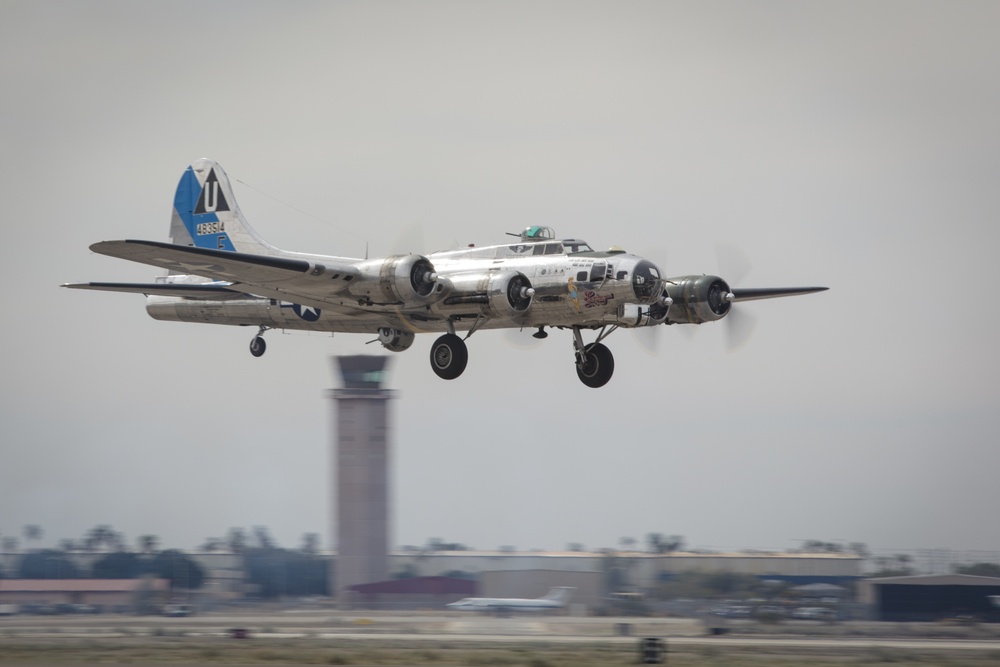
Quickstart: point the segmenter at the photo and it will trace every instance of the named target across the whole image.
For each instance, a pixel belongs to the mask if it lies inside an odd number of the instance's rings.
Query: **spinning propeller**
[[[712,276],[683,276],[669,281],[665,291],[673,297],[674,303],[669,310],[668,323],[690,323],[697,324],[724,319],[726,346],[731,353],[740,349],[749,341],[756,328],[758,318],[746,309],[732,307],[738,302],[813,293],[828,289],[823,287],[769,288],[731,288],[724,279]],[[719,243],[716,248],[718,266],[736,282],[740,282],[750,270],[751,263],[744,253],[730,243]],[[636,332],[641,346],[652,354],[657,354],[662,329],[653,326],[637,328]],[[688,331],[690,327],[680,327],[681,331]]]

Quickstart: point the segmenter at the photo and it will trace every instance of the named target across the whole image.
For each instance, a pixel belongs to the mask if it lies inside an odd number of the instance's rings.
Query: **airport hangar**
[[[872,607],[875,620],[900,622],[923,621],[933,621],[951,617],[973,617],[979,620],[1000,621],[1000,614],[991,603],[990,597],[1000,595],[1000,578],[954,574],[950,575],[921,575],[866,579],[859,584],[859,601]]]
[[[619,552],[516,552],[509,548],[494,552],[416,550],[390,553],[390,527],[389,472],[391,421],[389,403],[396,393],[385,388],[387,356],[355,355],[334,357],[334,375],[342,380],[342,387],[326,393],[332,399],[335,506],[334,534],[338,552],[331,560],[335,596],[344,604],[401,589],[392,582],[401,576],[475,578],[479,594],[486,597],[536,597],[544,594],[550,586],[573,585],[583,599],[619,592],[605,590],[608,570],[615,569],[618,589],[647,592],[685,571],[736,572],[795,585],[823,583],[850,587],[860,576],[862,558],[845,554],[742,553],[722,554]]]
[[[781,581],[790,585],[824,583],[850,587],[863,576],[861,572],[863,559],[852,554],[763,552],[709,553],[677,552],[662,554],[608,550],[600,552],[488,551],[393,552],[389,555],[391,572],[407,571],[422,576],[437,576],[459,572],[479,578],[482,573],[496,571],[540,570],[564,572],[605,572],[610,557],[623,572],[626,585],[637,590],[648,590],[685,572],[722,572],[752,575],[764,579]],[[492,591],[482,591],[487,596],[492,596]]]
[[[492,551],[437,551],[410,550],[389,552],[388,557],[389,580],[402,575],[424,577],[460,576],[477,581],[476,594],[487,597],[537,597],[545,594],[550,586],[575,585],[583,591],[578,579],[573,583],[563,580],[562,573],[585,573],[597,576],[602,583],[611,557],[624,576],[623,584],[634,591],[648,591],[684,572],[721,572],[753,575],[763,580],[781,581],[793,586],[820,583],[842,586],[851,589],[862,576],[863,558],[850,554],[762,552],[708,553],[675,552],[667,554],[607,551],[602,552]],[[224,551],[211,552],[188,552],[207,571],[203,596],[222,600],[244,597],[243,577],[239,555]],[[330,559],[336,576],[337,554],[328,552],[320,554]],[[615,592],[600,590],[600,596]]]

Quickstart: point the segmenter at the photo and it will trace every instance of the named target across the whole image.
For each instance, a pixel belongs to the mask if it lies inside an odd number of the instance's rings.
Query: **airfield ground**
[[[238,614],[209,614],[183,618],[108,616],[0,618],[0,664],[127,665],[292,665],[427,666],[589,667],[638,664],[640,638],[657,637],[666,642],[668,665],[747,667],[806,664],[818,667],[853,665],[989,666],[1000,664],[1000,627],[989,625],[965,627],[921,624],[848,623],[825,625],[816,623],[738,624],[726,636],[708,637],[701,621],[678,619],[530,617],[501,618],[439,613],[392,614],[310,611]],[[236,628],[248,631],[247,639],[232,638]]]

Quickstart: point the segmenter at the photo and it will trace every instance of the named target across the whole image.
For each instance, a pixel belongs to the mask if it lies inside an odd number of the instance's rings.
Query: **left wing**
[[[123,240],[94,243],[89,249],[97,253],[159,267],[180,273],[197,275],[229,283],[237,290],[284,300],[293,297],[296,302],[308,305],[341,304],[341,299],[332,297],[347,289],[349,282],[361,274],[357,268],[338,258],[324,258],[325,263],[288,257],[261,255],[151,241]],[[253,289],[242,289],[238,286],[246,286]]]

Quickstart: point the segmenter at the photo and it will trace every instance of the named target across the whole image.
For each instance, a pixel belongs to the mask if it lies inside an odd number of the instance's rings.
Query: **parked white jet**
[[[575,587],[552,587],[544,597],[531,599],[515,598],[467,598],[445,605],[450,609],[464,611],[492,611],[496,612],[515,611],[542,611],[562,608],[566,605]]]
[[[259,327],[249,346],[254,357],[265,352],[264,332],[272,328],[375,334],[384,348],[397,353],[411,347],[416,332],[445,332],[430,348],[431,367],[440,378],[453,379],[462,374],[469,358],[465,339],[482,328],[536,328],[535,338],[547,338],[546,326],[572,330],[577,375],[589,388],[606,385],[614,370],[613,354],[601,341],[616,329],[685,323],[698,324],[724,318],[734,302],[810,293],[826,287],[734,289],[717,276],[693,275],[664,279],[653,262],[617,249],[597,253],[579,239],[557,240],[549,227],[529,227],[512,243],[440,252],[360,259],[283,251],[265,242],[249,225],[238,207],[227,175],[217,163],[202,158],[183,173],[175,194],[170,230],[171,243],[135,240],[103,241],[89,247],[95,252],[163,268],[169,272],[152,283],[73,283],[64,287],[146,294],[146,310],[154,319]],[[598,331],[595,342],[585,345],[582,333],[585,329]]]

